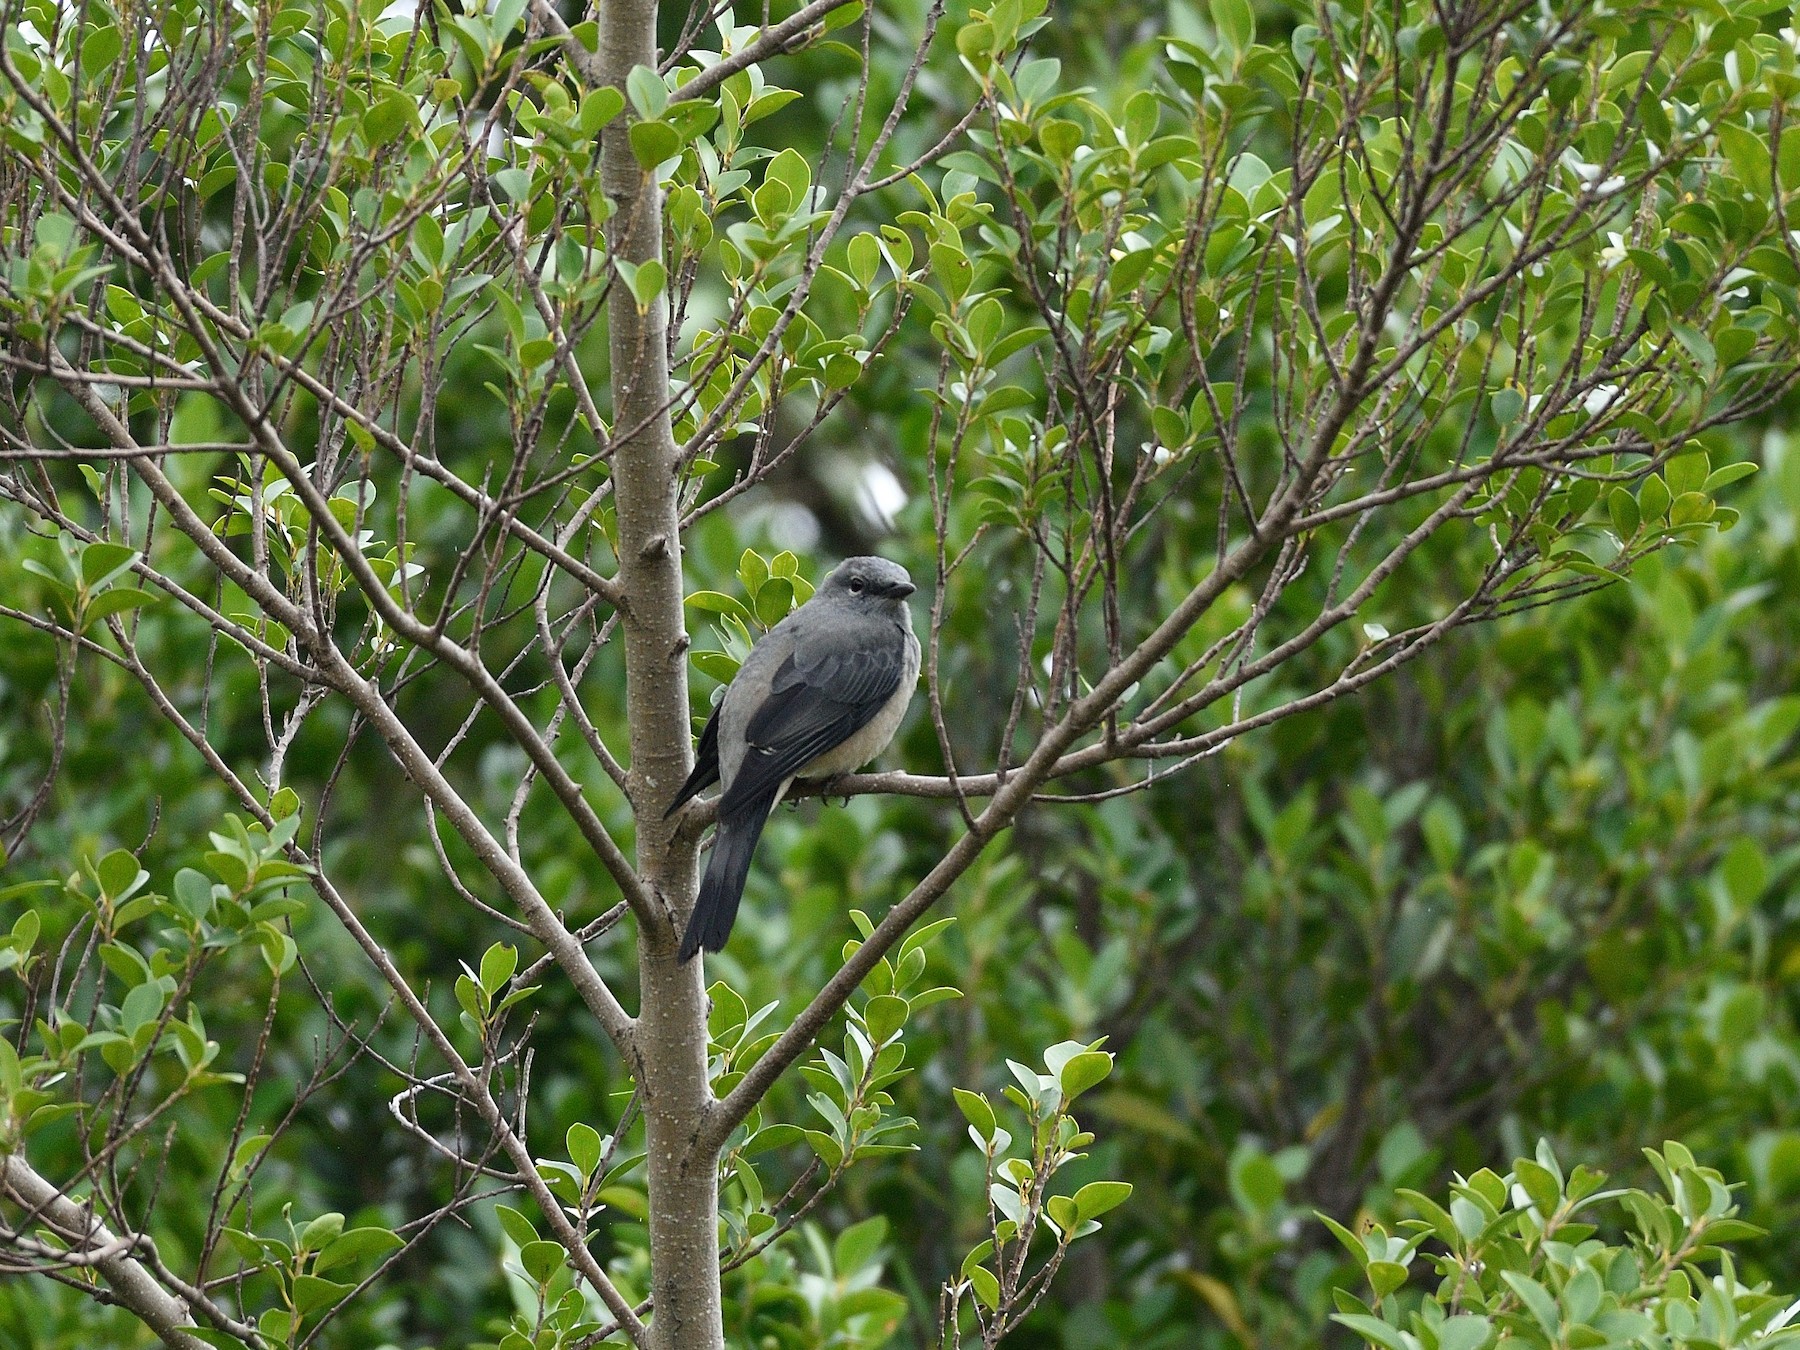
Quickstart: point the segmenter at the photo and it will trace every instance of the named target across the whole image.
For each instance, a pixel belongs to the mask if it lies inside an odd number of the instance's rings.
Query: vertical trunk
[[[639,1022],[642,1100],[646,1124],[652,1284],[655,1306],[650,1328],[652,1345],[659,1350],[723,1350],[716,1183],[716,1152],[697,1143],[707,1102],[705,1004],[698,958],[679,968],[673,964],[673,944],[639,943],[643,967],[643,1009]]]
[[[706,1005],[701,961],[675,964],[675,937],[695,894],[695,849],[660,818],[691,763],[676,468],[678,454],[668,414],[667,309],[661,298],[642,315],[627,287],[616,282],[610,296],[609,327],[614,424],[614,477],[624,614],[632,796],[637,818],[637,861],[641,875],[669,910],[674,926],[640,925],[641,998],[636,1071],[647,1132],[653,1310],[652,1343],[660,1350],[713,1350],[723,1346],[718,1244],[716,1153],[695,1143],[712,1099],[707,1077]],[[660,255],[662,236],[661,193],[632,156],[624,118],[604,133],[604,184],[617,209],[609,230],[615,255],[637,264]],[[601,59],[605,81],[622,88],[633,66],[656,67],[655,0],[610,0],[602,9]]]

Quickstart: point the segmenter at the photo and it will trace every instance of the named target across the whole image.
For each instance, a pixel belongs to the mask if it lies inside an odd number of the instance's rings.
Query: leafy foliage
[[[1361,1239],[1338,1224],[1329,1226],[1363,1268],[1381,1314],[1347,1291],[1338,1291],[1336,1320],[1382,1350],[1478,1350],[1502,1341],[1535,1347],[1629,1345],[1690,1346],[1781,1346],[1800,1337],[1792,1323],[1800,1307],[1738,1281],[1733,1260],[1717,1245],[1761,1231],[1732,1217],[1737,1208],[1717,1171],[1697,1167],[1686,1147],[1673,1143],[1645,1152],[1664,1189],[1660,1196],[1636,1189],[1601,1191],[1604,1175],[1579,1167],[1565,1179],[1551,1150],[1540,1144],[1536,1159],[1518,1159],[1505,1177],[1485,1169],[1453,1186],[1448,1209],[1413,1191],[1402,1195],[1422,1217],[1404,1224],[1413,1236],[1403,1240],[1374,1225]],[[1416,1311],[1404,1310],[1395,1295],[1407,1278],[1407,1264],[1426,1241],[1447,1249],[1432,1260],[1444,1279]],[[1621,1245],[1605,1242],[1583,1212],[1595,1209],[1609,1201],[1630,1214],[1632,1225]],[[1708,1278],[1701,1266],[1720,1261],[1721,1272]]]
[[[1780,430],[1795,374],[1800,58],[1782,5],[1167,5],[824,6],[772,43],[762,11],[667,17],[661,62],[602,71],[601,14],[559,19],[544,6],[53,6],[7,9],[0,60],[0,494],[0,835],[13,850],[0,952],[0,1152],[94,1209],[222,1344],[584,1346],[621,1342],[657,1288],[650,1097],[600,988],[639,1008],[653,981],[618,933],[655,927],[628,853],[662,846],[655,759],[631,735],[632,569],[686,554],[685,630],[656,659],[722,687],[756,637],[808,597],[817,553],[885,548],[931,582],[927,702],[892,758],[922,773],[872,775],[846,807],[774,820],[738,931],[688,1032],[701,1090],[743,1107],[694,1184],[716,1190],[726,1333],[734,1345],[1247,1345],[1742,1344],[1777,1326],[1800,1269],[1778,1239],[1800,1215],[1792,603],[1800,466]],[[0,1284],[0,1337],[29,1346],[135,1344],[68,1224],[0,1234],[31,1277]],[[666,420],[676,531],[631,545],[630,481]],[[1538,1137],[1658,1190],[1609,1192],[1549,1151],[1488,1171]],[[891,932],[947,858],[960,860],[946,918]],[[665,408],[645,420],[626,398],[649,351],[671,363]]]

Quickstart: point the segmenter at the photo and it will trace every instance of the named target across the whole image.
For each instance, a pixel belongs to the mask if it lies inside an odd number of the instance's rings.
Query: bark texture
[[[171,1350],[210,1350],[206,1342],[192,1333],[196,1324],[185,1303],[167,1291],[131,1253],[131,1244],[122,1241],[89,1210],[68,1197],[28,1165],[21,1153],[0,1158],[0,1190],[68,1242],[72,1260],[79,1265],[91,1266],[107,1284],[117,1302],[127,1308]]]
[[[614,428],[613,461],[629,712],[630,792],[637,820],[637,870],[661,914],[639,924],[641,1003],[634,1066],[646,1128],[654,1314],[650,1342],[660,1350],[723,1350],[715,1149],[700,1143],[713,1102],[707,1075],[706,1001],[702,961],[676,964],[676,942],[696,892],[695,844],[662,815],[692,763],[677,480],[679,453],[670,424],[666,303],[660,298],[641,313],[628,287],[616,282],[610,296],[609,329]],[[617,209],[610,226],[614,255],[636,264],[660,256],[663,232],[661,190],[632,154],[625,119],[618,119],[603,133],[604,183]],[[633,66],[656,68],[655,4],[648,0],[615,0],[602,9],[601,59],[603,80],[622,89]]]

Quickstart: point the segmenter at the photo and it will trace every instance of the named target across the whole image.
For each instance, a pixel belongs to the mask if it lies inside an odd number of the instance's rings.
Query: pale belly
[[[901,679],[894,693],[867,724],[838,746],[816,757],[801,769],[797,777],[811,779],[830,778],[855,771],[871,761],[888,746],[903,720],[916,689],[921,657],[919,642],[908,628],[906,659]],[[783,797],[788,785],[783,784]]]
[[[855,771],[875,758],[891,741],[904,717],[916,687],[916,668],[900,685],[871,721],[838,746],[816,757],[801,769],[798,776],[804,778],[827,778]]]

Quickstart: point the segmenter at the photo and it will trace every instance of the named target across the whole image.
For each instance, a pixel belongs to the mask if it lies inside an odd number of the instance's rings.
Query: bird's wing
[[[698,743],[693,769],[664,814],[666,819],[701,791],[719,780],[720,772],[718,745],[720,710],[715,707],[704,728]]]
[[[776,671],[767,696],[747,724],[745,757],[727,792],[722,808],[769,793],[818,756],[838,746],[871,721],[898,689],[903,672],[905,644],[896,630],[895,639],[860,648],[834,647],[806,661],[798,651],[788,654]]]

